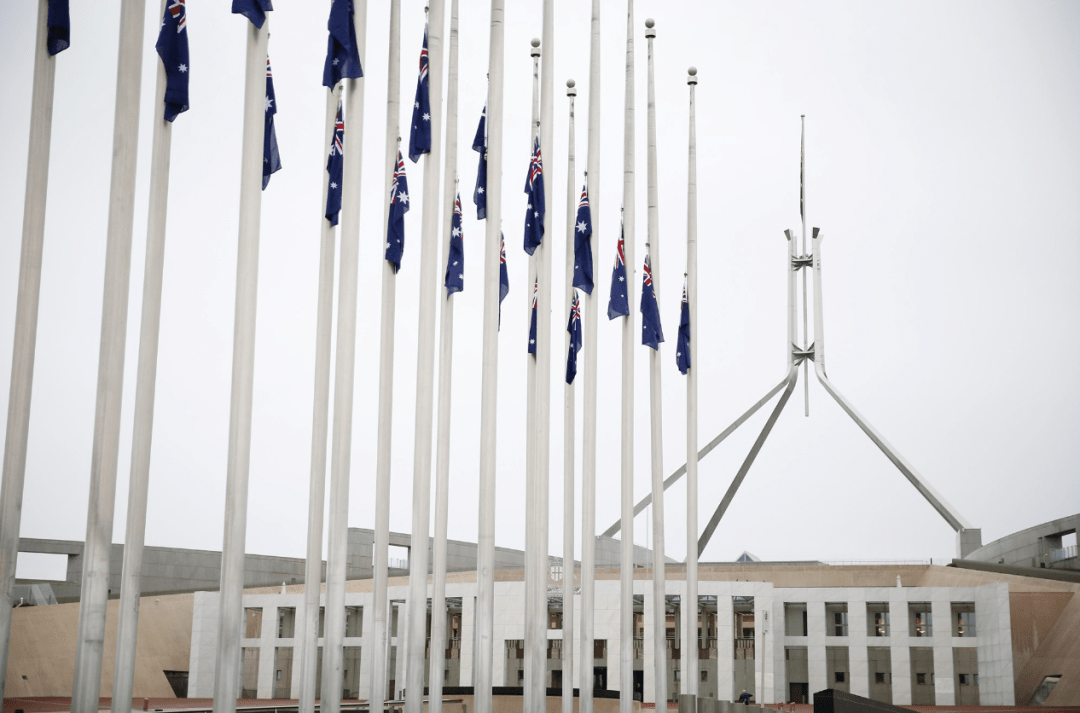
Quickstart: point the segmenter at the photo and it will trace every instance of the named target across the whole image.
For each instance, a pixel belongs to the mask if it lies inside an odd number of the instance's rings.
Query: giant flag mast
[[[7,672],[12,611],[15,604],[12,599],[20,537],[21,511],[25,476],[36,341],[48,180],[55,73],[55,55],[69,46],[69,24],[66,2],[62,4],[63,17],[52,17],[50,0],[38,0],[27,171],[13,350],[0,497],[0,672]],[[5,675],[0,675],[0,700],[4,699]]]

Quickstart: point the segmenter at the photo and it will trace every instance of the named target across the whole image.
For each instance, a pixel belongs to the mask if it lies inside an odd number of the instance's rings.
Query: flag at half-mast
[[[570,342],[568,350],[565,379],[567,384],[572,384],[577,372],[577,356],[582,347],[582,336],[580,302],[578,293],[575,289],[567,329],[570,336]]]
[[[544,233],[544,215],[546,211],[546,205],[542,161],[538,134],[534,139],[534,150],[531,157],[529,170],[524,191],[528,197],[528,202],[525,220],[524,247],[525,252],[532,255],[537,247],[541,244]]]
[[[343,78],[353,79],[363,77],[363,72],[358,52],[358,47],[353,18],[353,7],[352,0],[332,0],[327,27],[329,32],[327,50],[324,66],[323,86],[331,89]]]
[[[509,285],[507,265],[506,261],[505,242],[505,236],[500,232],[500,270],[499,307],[499,324],[501,328],[501,305],[509,291]]]
[[[49,0],[48,6],[47,23],[48,32],[47,39],[47,50],[52,57],[70,46],[70,27],[69,0]]]
[[[405,236],[404,225],[404,214],[409,211],[409,199],[407,182],[404,163],[400,149],[397,153],[397,162],[391,186],[385,259],[392,264],[395,274],[399,269],[403,253]]]
[[[273,10],[272,0],[233,0],[231,13],[243,15],[249,19],[256,28],[261,29],[266,19],[266,13]]]
[[[452,294],[463,290],[464,265],[462,219],[462,211],[460,201],[460,193],[455,196],[454,212],[452,220],[451,234],[444,281],[448,297]]]
[[[344,124],[342,112],[342,104],[339,99],[333,136],[330,144],[326,169],[328,174],[327,197],[325,216],[330,222],[331,227],[337,225],[342,202],[343,156],[343,144]]]
[[[587,183],[583,187],[579,202],[575,225],[574,269],[573,278],[573,286],[581,289],[591,295],[594,287],[593,268],[593,259],[591,237],[593,231],[591,219],[591,210],[589,205]]]
[[[691,367],[690,342],[691,337],[690,330],[690,317],[687,293],[687,288],[686,279],[684,278],[683,292],[682,294],[680,322],[678,330],[676,357],[677,365],[681,373],[685,375]]]
[[[262,188],[265,189],[269,182],[271,175],[281,169],[281,164],[274,124],[274,116],[277,112],[276,97],[274,90],[270,61],[267,56],[266,73],[266,88],[264,112],[265,112],[264,133],[263,172]]]
[[[421,155],[431,151],[431,114],[429,94],[429,80],[428,30],[426,25],[419,65],[419,73],[413,111],[409,150],[409,157],[415,164]]]
[[[619,316],[630,316],[630,311],[627,294],[628,290],[627,275],[625,262],[624,237],[622,227],[617,246],[617,253],[612,275],[608,308],[608,314],[609,320],[614,319]]]
[[[186,9],[185,0],[168,0],[157,42],[155,46],[163,65],[167,80],[164,101],[164,120],[172,122],[179,114],[188,110],[189,66],[188,34],[186,30]]]
[[[651,266],[648,254],[646,254],[643,271],[643,284],[640,304],[643,326],[642,343],[658,351],[660,343],[664,341],[661,325],[660,316],[651,273]]]
[[[477,209],[477,220],[486,220],[487,195],[486,197],[487,183],[487,137],[486,128],[487,108],[486,103],[471,147],[480,154],[476,183],[474,190],[473,201]]]
[[[536,355],[537,327],[537,313],[538,291],[538,279],[534,283],[534,290],[532,298],[528,350],[530,354]]]

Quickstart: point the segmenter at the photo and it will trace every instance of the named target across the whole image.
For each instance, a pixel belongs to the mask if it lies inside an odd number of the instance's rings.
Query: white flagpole
[[[329,407],[330,357],[332,343],[332,321],[336,231],[324,214],[329,187],[329,177],[324,179],[319,213],[320,231],[319,279],[316,330],[315,374],[306,558],[305,567],[304,608],[299,628],[300,644],[298,713],[314,713],[318,659],[318,631],[320,600],[323,579],[322,558],[325,506],[325,485]],[[340,82],[327,96],[323,152],[331,144],[335,131],[336,113],[342,90]]]
[[[97,394],[87,521],[87,532],[83,557],[77,645],[72,696],[72,712],[97,713],[99,700],[108,596],[122,397],[138,140],[139,110],[145,1],[123,0],[121,7],[113,150]]]
[[[406,713],[423,713],[423,694],[426,663],[427,614],[432,450],[432,427],[434,414],[435,316],[440,282],[436,263],[439,256],[440,195],[442,84],[442,41],[445,23],[443,0],[430,0],[430,19],[428,31],[428,48],[431,148],[424,162],[424,184],[420,255],[417,383],[414,440],[413,509],[408,600],[409,607],[406,682]]]
[[[551,405],[551,349],[552,267],[553,231],[548,227],[554,214],[545,207],[544,219],[545,233],[543,243],[538,249],[538,273],[541,287],[538,298],[536,379],[536,469],[534,474],[536,489],[535,505],[538,521],[536,611],[537,616],[536,631],[540,644],[540,670],[535,673],[534,685],[538,695],[534,710],[538,713],[545,713],[547,697],[546,664],[548,606],[547,588],[550,570],[548,561],[550,545],[549,540],[550,417]],[[540,144],[543,157],[552,161],[554,57],[554,15],[553,0],[543,0],[542,58],[540,117]],[[542,178],[546,197],[553,196],[554,183],[550,172],[544,171]]]
[[[376,511],[373,556],[373,616],[369,618],[373,623],[365,643],[371,657],[369,700],[378,703],[379,710],[389,693],[388,576],[389,519],[393,396],[393,362],[395,331],[396,275],[390,263],[382,258],[387,237],[388,226],[383,232],[378,252],[382,273],[382,308],[381,312],[377,443],[376,460]],[[384,178],[384,214],[388,211],[390,195],[400,142],[400,0],[390,0],[390,14]]]
[[[573,679],[574,609],[574,578],[575,570],[574,547],[575,451],[575,384],[564,384],[564,444],[563,477],[564,504],[563,511],[563,574],[562,704],[561,713],[574,713]],[[576,177],[575,158],[575,123],[574,104],[577,91],[575,81],[570,78],[567,82],[567,95],[569,99],[569,122],[566,213],[567,229],[565,268],[565,314],[569,315],[574,297],[573,277],[574,263]],[[564,341],[564,354],[568,354],[570,345],[570,335],[567,331]]]
[[[633,713],[633,668],[634,664],[633,633],[634,604],[633,593],[634,571],[634,531],[633,527],[634,479],[634,348],[639,332],[636,328],[633,309],[622,321],[621,470],[620,502],[622,522],[632,523],[621,533],[620,572],[620,713]],[[634,81],[633,0],[628,0],[625,71],[623,205],[624,265],[627,275],[626,290],[631,290],[634,284],[635,201],[636,185],[635,173],[636,161],[635,147],[636,123]]]
[[[164,101],[167,79],[163,64],[158,60],[151,169],[142,317],[136,390],[134,428],[129,479],[129,490],[112,699],[114,712],[128,713],[132,700],[140,598],[154,408],[164,255],[172,124],[164,120]],[[162,2],[160,15],[164,13],[166,2]]]
[[[585,297],[583,348],[584,352],[584,406],[582,504],[582,609],[580,663],[580,713],[593,713],[593,656],[595,585],[595,502],[597,418],[597,310],[598,291],[594,289],[593,294]],[[593,219],[593,230],[590,240],[594,256],[599,242],[600,206],[600,1],[593,0],[591,18],[589,103],[587,166],[590,208]]]
[[[442,713],[442,696],[447,635],[447,613],[445,601],[450,444],[453,337],[453,294],[441,300],[436,472],[435,527],[433,550],[433,578],[428,713]],[[446,266],[449,254],[457,188],[458,41],[458,0],[451,0],[448,63],[446,137],[443,196],[444,207],[441,264]]]
[[[355,361],[360,219],[360,190],[362,175],[363,121],[365,83],[363,78],[345,78],[344,82],[345,116],[350,129],[344,143],[343,192],[340,219],[340,253],[333,420],[331,447],[331,487],[328,529],[328,547],[324,628],[323,673],[320,711],[340,713],[343,675],[342,649],[345,625],[344,600],[346,575],[349,486],[351,459]],[[367,0],[354,0],[353,24],[356,31],[358,56],[362,67],[365,60]]]
[[[7,671],[13,601],[12,594],[15,579],[19,542],[35,356],[51,136],[55,70],[55,59],[47,50],[48,0],[39,0],[35,43],[34,66],[22,240],[12,362],[0,499],[0,672]],[[0,701],[4,698],[5,675],[0,675]]]
[[[537,562],[540,515],[537,511],[537,412],[536,369],[540,346],[538,324],[534,354],[526,353],[526,489],[527,495],[525,513],[526,526],[524,620],[525,655],[524,664],[523,706],[524,713],[537,713],[536,683],[547,664],[543,648],[547,638],[542,626],[537,632],[537,589],[539,576]],[[529,134],[529,146],[530,166],[535,142],[538,137],[539,107],[539,72],[540,40],[532,39],[530,51],[532,62],[532,112]],[[540,246],[528,258],[528,281],[534,283],[534,289],[526,292],[527,302],[526,325],[531,322],[533,303],[539,289],[537,270]],[[537,320],[539,324],[539,311],[537,307]]]
[[[687,196],[687,295],[691,338],[689,347],[690,367],[687,374],[687,466],[687,554],[686,565],[687,595],[682,607],[684,626],[683,651],[683,677],[686,687],[684,693],[696,697],[698,693],[698,583],[697,514],[698,466],[697,423],[697,346],[699,338],[697,315],[697,212],[696,117],[695,96],[697,69],[690,66],[688,73],[690,103],[689,111],[688,185]]]
[[[652,512],[653,524],[653,585],[654,701],[657,708],[667,707],[666,624],[665,557],[664,528],[662,431],[662,401],[660,359],[660,350],[654,349],[649,351],[650,375],[651,466],[653,502]],[[653,290],[658,303],[660,299],[659,280],[660,266],[656,132],[653,41],[655,37],[654,20],[648,19],[645,24],[648,43],[648,78],[647,115],[648,229],[647,254],[650,258]]]
[[[247,42],[241,170],[240,207],[230,425],[220,603],[218,621],[218,643],[214,690],[214,713],[235,713],[240,679],[240,646],[245,549],[252,410],[258,259],[261,202],[267,55],[269,23],[268,17],[260,30],[243,18]]]
[[[807,238],[805,208],[805,115],[801,115],[800,188],[800,208],[802,227],[802,254],[806,255]],[[802,280],[803,314],[803,350],[809,349],[807,286],[807,275],[804,269],[801,275]],[[809,385],[808,372],[809,360],[804,360],[804,415],[809,417]]]
[[[478,645],[474,663],[475,699],[476,713],[492,713],[493,635],[494,605],[494,550],[497,402],[498,337],[502,172],[503,150],[504,20],[504,0],[492,0],[489,51],[489,102],[487,120],[488,148],[488,180],[484,288],[484,326],[483,330],[480,441],[479,505],[476,620]]]

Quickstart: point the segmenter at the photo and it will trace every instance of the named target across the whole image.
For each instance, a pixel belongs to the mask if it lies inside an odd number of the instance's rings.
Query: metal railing
[[[1077,557],[1077,545],[1071,545],[1058,549],[1054,549],[1050,550],[1050,561],[1055,562]]]

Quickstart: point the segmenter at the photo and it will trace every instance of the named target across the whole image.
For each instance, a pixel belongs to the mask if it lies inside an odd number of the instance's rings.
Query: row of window
[[[933,618],[930,602],[913,602],[908,604],[907,619],[908,636],[917,638],[933,636]],[[976,620],[974,603],[969,602],[952,602],[951,607],[951,633],[953,637],[976,637]],[[887,637],[892,635],[889,602],[867,602],[866,607],[867,637]],[[826,636],[849,636],[848,603],[826,603]],[[807,604],[803,603],[785,603],[785,636],[806,636],[808,632]]]

